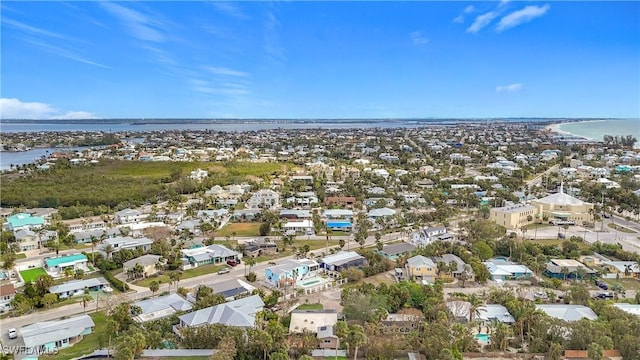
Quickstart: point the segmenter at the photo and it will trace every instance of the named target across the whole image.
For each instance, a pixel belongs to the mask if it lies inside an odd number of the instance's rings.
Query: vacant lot
[[[34,269],[23,270],[25,271],[20,271],[20,273],[22,277],[25,282],[35,282],[38,278],[39,276],[47,274],[43,268],[32,268]]]
[[[246,237],[255,236],[259,236],[259,231],[260,223],[229,223],[221,229],[215,232],[217,237],[224,237],[228,236],[233,238],[235,236]]]

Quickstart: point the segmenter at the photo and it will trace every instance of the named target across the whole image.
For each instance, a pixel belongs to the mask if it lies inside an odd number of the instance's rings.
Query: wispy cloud
[[[32,35],[50,37],[68,41],[78,41],[78,39],[56,32],[48,30],[33,26],[14,20],[4,17],[1,22]]]
[[[285,52],[280,43],[279,38],[278,28],[280,27],[280,23],[275,13],[276,9],[271,9],[273,10],[268,11],[264,23],[264,48],[268,56],[273,60],[280,62],[286,60]],[[270,5],[273,7],[273,4]]]
[[[0,98],[0,118],[5,119],[83,119],[96,118],[97,116],[92,113],[84,111],[66,111],[57,109],[49,104],[40,102],[24,102],[16,98]]]
[[[523,84],[519,83],[509,84],[511,85],[497,86],[496,89],[496,93],[509,92],[515,92],[520,90],[523,86]]]
[[[208,66],[204,68],[209,72],[216,75],[225,75],[237,77],[248,77],[249,75],[248,73],[224,67],[220,67]]]
[[[475,12],[476,10],[476,8],[472,5],[467,5],[463,10],[461,14],[460,14],[456,17],[453,20],[454,23],[464,23],[465,19],[465,14],[469,14]]]
[[[112,2],[100,2],[101,6],[124,24],[128,30],[131,36],[141,40],[160,43],[165,41],[165,37],[163,29],[164,27],[162,23],[156,19],[148,15],[143,13]]]
[[[543,6],[529,5],[520,10],[515,11],[503,17],[499,22],[496,27],[496,31],[501,32],[519,25],[530,21],[547,13],[550,7],[547,3]]]
[[[111,67],[88,59],[83,56],[76,51],[65,48],[40,41],[32,38],[24,37],[19,38],[26,43],[28,43],[42,51],[46,52],[50,54],[58,56],[82,63],[107,69],[110,69]]]
[[[474,6],[473,5],[469,5],[466,7],[465,8],[463,12],[466,13],[471,13],[475,11],[476,10]]]
[[[229,2],[221,2],[215,1],[210,3],[220,12],[232,17],[239,19],[248,19],[249,17],[237,6],[233,3]]]
[[[491,11],[480,15],[476,17],[474,21],[466,30],[467,32],[472,33],[476,33],[483,28],[491,23],[499,14],[495,11]]]
[[[416,45],[422,45],[427,44],[430,40],[426,37],[424,35],[422,31],[414,31],[410,33],[410,38],[413,44]]]

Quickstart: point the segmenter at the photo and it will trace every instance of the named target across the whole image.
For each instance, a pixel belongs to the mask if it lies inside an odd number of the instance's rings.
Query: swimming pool
[[[327,280],[323,278],[319,277],[315,277],[313,278],[305,279],[305,280],[298,282],[297,281],[297,286],[304,288],[312,287],[316,286],[321,285],[327,282]]]
[[[490,336],[489,334],[485,334],[479,333],[475,335],[475,336],[477,340],[484,343],[488,343],[490,340]]]

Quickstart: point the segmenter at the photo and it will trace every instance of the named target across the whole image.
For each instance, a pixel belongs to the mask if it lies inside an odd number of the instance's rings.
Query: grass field
[[[259,236],[259,231],[260,223],[229,223],[221,229],[216,231],[215,234],[218,237],[224,237],[228,236],[233,237],[235,232],[235,236],[243,237],[254,236]]]
[[[636,233],[636,231],[634,231],[628,228],[612,223],[608,223],[607,226],[620,232],[627,233]]]
[[[323,305],[320,303],[310,303],[306,304],[303,304],[297,307],[296,310],[321,310],[323,309]]]
[[[40,267],[41,268],[36,268],[20,271],[20,273],[22,277],[25,282],[35,282],[39,276],[43,275],[47,275],[44,269]]]
[[[200,276],[208,274],[215,274],[219,270],[228,265],[216,265],[210,264],[208,265],[200,266],[196,268],[183,271],[182,272],[181,280]],[[139,286],[148,287],[153,280],[157,281],[161,284],[169,283],[169,278],[168,274],[161,274],[163,275],[153,276],[134,282],[134,284]]]
[[[91,334],[84,336],[83,340],[70,347],[61,350],[55,355],[38,356],[38,358],[42,360],[67,359],[72,359],[89,354],[98,349],[107,345],[108,341],[108,337],[106,323],[106,318],[105,314],[101,312],[90,314],[90,315],[94,322],[95,326]]]
[[[611,286],[616,283],[619,283],[626,290],[632,290],[636,291],[640,290],[640,280],[628,278],[622,278],[620,279],[602,279],[603,281],[607,283]]]

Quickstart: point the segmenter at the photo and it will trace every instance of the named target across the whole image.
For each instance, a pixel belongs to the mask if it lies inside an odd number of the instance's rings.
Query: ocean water
[[[559,127],[560,130],[577,136],[599,141],[603,140],[604,135],[619,135],[623,136],[630,135],[634,136],[639,141],[636,145],[640,145],[640,119],[621,119],[601,120],[587,121],[561,124]]]

